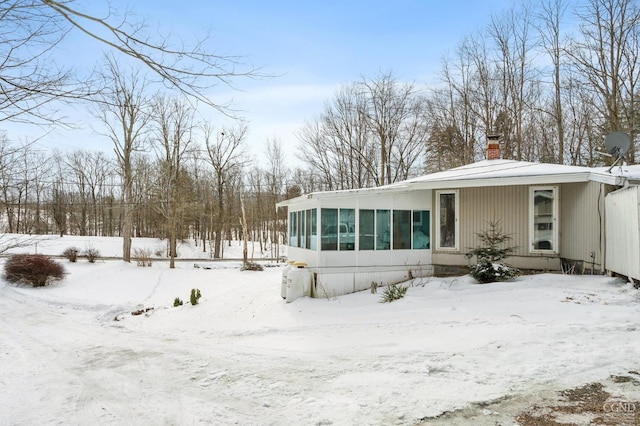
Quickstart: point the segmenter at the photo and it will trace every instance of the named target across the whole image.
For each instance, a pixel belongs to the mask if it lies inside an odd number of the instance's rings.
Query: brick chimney
[[[487,135],[487,148],[486,159],[489,160],[500,159],[501,155],[500,150],[500,141],[501,135],[494,134],[492,135]]]

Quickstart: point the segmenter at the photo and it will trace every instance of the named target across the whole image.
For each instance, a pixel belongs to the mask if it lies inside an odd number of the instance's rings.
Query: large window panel
[[[389,250],[391,241],[391,215],[390,210],[376,210],[376,250]]]
[[[299,229],[300,227],[299,236],[299,242],[298,246],[302,248],[305,248],[306,242],[306,216],[305,211],[300,211],[299,214],[299,225],[300,223]]]
[[[311,209],[306,211],[306,241],[305,248],[312,250],[317,250],[317,209]]]
[[[355,250],[355,209],[339,209],[339,250]]]
[[[297,220],[298,216],[297,212],[289,212],[289,246],[297,247],[298,239],[298,224]]]
[[[325,251],[330,250],[338,250],[338,209],[333,209],[323,208],[321,211],[321,250]]]
[[[426,210],[420,210],[418,211],[413,211],[412,220],[412,228],[413,232],[412,239],[412,249],[430,249],[430,211]]]
[[[557,187],[532,187],[530,194],[530,234],[532,251],[553,252],[557,252],[557,223],[559,223],[557,219],[558,214]]]
[[[407,210],[393,210],[393,249],[411,249],[411,211]]]
[[[359,210],[359,250],[374,250],[375,246],[375,214],[374,210],[368,210]]]
[[[436,218],[437,244],[437,249],[448,250],[458,250],[458,245],[459,223],[458,218],[459,210],[458,191],[436,191],[436,206],[437,214]]]

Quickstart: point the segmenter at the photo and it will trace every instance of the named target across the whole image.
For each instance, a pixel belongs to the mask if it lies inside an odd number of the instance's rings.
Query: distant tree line
[[[267,154],[268,167],[251,166],[245,154],[243,127],[222,129],[203,145],[198,145],[194,139],[181,139],[182,147],[175,147],[178,137],[186,137],[164,122],[164,128],[171,128],[170,137],[165,139],[161,132],[154,142],[157,146],[136,154],[131,161],[132,186],[124,187],[122,174],[116,160],[101,151],[82,149],[50,154],[33,144],[12,144],[5,135],[0,135],[0,230],[7,233],[101,236],[123,236],[125,224],[129,221],[131,237],[154,237],[168,239],[168,250],[176,250],[176,241],[192,239],[213,257],[222,257],[225,243],[241,240],[245,231],[256,252],[277,256],[271,241],[284,242],[284,214],[277,215],[275,203],[285,198],[287,181],[280,144],[276,141],[270,142]],[[245,206],[246,228],[240,223],[242,202]]]
[[[592,166],[604,164],[608,160],[597,152],[604,151],[604,135],[614,131],[626,131],[634,141],[638,137],[640,110],[637,102],[640,71],[640,11],[636,0],[541,0],[534,2],[524,1],[492,16],[489,25],[463,37],[455,49],[444,56],[438,81],[425,86],[398,82],[390,72],[343,86],[318,116],[300,130],[300,158],[308,167],[307,181],[315,189],[344,189],[385,184],[426,172],[434,172],[484,159],[487,134],[500,135],[503,158],[518,160]],[[634,162],[638,147],[627,155],[627,161]]]
[[[273,207],[279,201],[309,192],[379,186],[422,174],[467,164],[483,158],[487,135],[500,135],[503,158],[589,166],[602,165],[611,160],[602,156],[604,136],[613,131],[625,131],[635,140],[639,130],[640,110],[636,102],[640,72],[640,12],[637,0],[554,0],[524,1],[492,16],[489,25],[463,37],[455,49],[445,54],[437,78],[427,84],[398,81],[390,70],[346,84],[297,132],[299,167],[286,167],[281,141],[267,140],[262,165],[253,164],[246,145],[248,126],[238,119],[235,125],[218,127],[196,108],[203,104],[233,117],[232,111],[204,95],[214,84],[243,76],[255,76],[254,71],[238,72],[234,59],[211,55],[195,43],[196,49],[172,49],[167,39],[156,43],[143,32],[144,25],[134,25],[121,16],[117,26],[74,9],[75,2],[19,0],[0,5],[0,21],[6,27],[0,49],[0,120],[55,126],[62,122],[53,107],[59,99],[88,102],[104,137],[113,143],[113,154],[87,149],[50,153],[39,150],[34,142],[15,143],[7,133],[0,133],[0,224],[5,232],[122,236],[124,261],[130,260],[131,237],[166,237],[169,257],[175,259],[178,240],[192,238],[214,257],[222,257],[226,241],[249,238],[261,252],[271,248],[270,242],[285,242],[284,214]],[[73,29],[80,29],[109,48],[99,72],[77,77],[73,71],[48,66],[48,53]],[[97,25],[109,39],[87,31]],[[634,162],[638,147],[627,154],[627,161]],[[164,81],[164,89],[158,90],[157,79]]]

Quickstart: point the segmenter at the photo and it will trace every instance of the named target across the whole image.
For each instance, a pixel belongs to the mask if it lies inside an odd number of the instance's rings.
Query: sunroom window
[[[430,211],[426,210],[416,210],[418,211],[413,211],[412,224],[413,235],[412,236],[412,249],[430,249]]]
[[[389,250],[391,241],[391,215],[390,210],[376,210],[376,250]]]
[[[411,249],[411,211],[407,210],[393,210],[393,249]]]
[[[317,250],[317,209],[313,208],[315,209],[306,210],[306,233],[305,231],[306,239],[305,248],[312,250]]]
[[[347,251],[355,250],[355,209],[347,209],[321,208],[321,250],[326,251],[336,250]]]
[[[298,212],[289,212],[289,246],[296,247],[298,246]]]
[[[375,246],[375,211],[373,210],[361,209],[363,210],[359,210],[359,250],[374,250]]]

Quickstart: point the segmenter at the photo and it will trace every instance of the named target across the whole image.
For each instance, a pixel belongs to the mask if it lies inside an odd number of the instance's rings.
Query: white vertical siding
[[[604,227],[605,209],[604,202],[606,191],[605,185],[595,182],[562,184],[560,196],[560,251],[561,257],[566,259],[583,261],[585,268],[589,269],[593,266],[596,271],[603,271],[605,231]]]
[[[470,261],[463,255],[480,244],[477,234],[487,229],[489,221],[499,221],[504,233],[510,235],[513,239],[508,243],[517,248],[507,262],[521,268],[560,270],[560,258],[583,261],[589,269],[593,260],[596,270],[602,270],[604,246],[604,197],[607,190],[597,182],[582,182],[580,183],[558,184],[559,222],[559,254],[539,252],[532,254],[530,244],[530,185],[524,185],[468,188],[460,188],[460,245],[458,254],[433,251],[433,264],[466,266]],[[592,251],[596,257],[591,258]],[[439,213],[434,211],[433,216]]]
[[[470,248],[476,248],[480,243],[477,234],[487,230],[489,222],[498,221],[504,233],[513,237],[509,244],[516,247],[515,256],[527,255],[529,251],[528,224],[528,213],[529,191],[527,186],[502,186],[496,187],[465,188],[460,191],[460,233],[460,244],[462,253],[468,252]]]
[[[364,290],[370,289],[373,281],[380,287],[409,280],[412,278],[427,277],[432,275],[432,269],[430,265],[426,266],[422,265],[405,265],[401,266],[360,268],[331,268],[319,269],[317,272],[314,292],[314,296],[320,298],[329,298]]]
[[[635,279],[640,279],[640,230],[639,197],[640,187],[635,186],[613,192],[607,195],[605,200],[606,222],[606,260],[605,265],[606,269]]]

